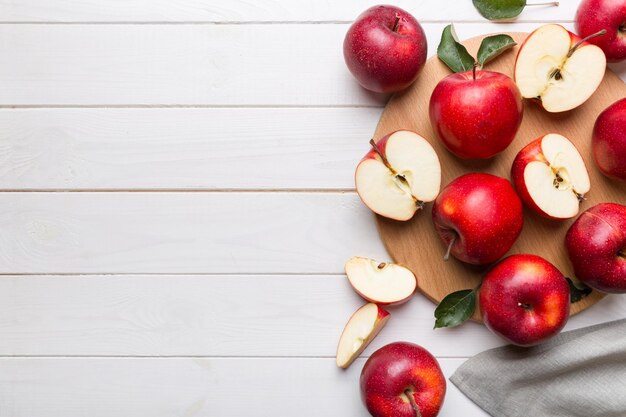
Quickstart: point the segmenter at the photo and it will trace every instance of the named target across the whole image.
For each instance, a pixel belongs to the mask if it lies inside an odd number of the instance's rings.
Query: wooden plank
[[[12,45],[0,54],[0,105],[8,106],[19,105],[121,105],[296,106],[382,106],[387,98],[369,93],[359,87],[345,67],[341,46],[347,28],[346,24],[312,25],[36,25],[0,25],[0,45]],[[455,28],[461,38],[503,31],[504,25],[491,23],[469,24],[460,22]],[[432,55],[436,49],[444,23],[424,24]],[[515,23],[506,26],[506,31],[528,31],[536,28],[534,24]]]
[[[332,359],[228,359],[206,358],[184,359],[122,358],[38,358],[20,359],[0,359],[0,417],[84,417],[136,416],[165,417],[177,416],[230,417],[252,416],[267,417],[279,415],[296,415],[304,417],[366,415],[360,400],[358,380],[364,360],[358,360],[347,372],[336,368]],[[462,409],[464,417],[487,416],[449,382],[448,391],[440,417],[457,417]],[[444,374],[449,377],[464,359],[440,359]]]
[[[71,0],[47,0],[43,6],[39,0],[22,0],[18,1],[2,0],[0,4],[0,21],[5,22],[19,21],[38,22],[88,22],[213,22],[288,21],[310,22],[331,21],[351,21],[366,8],[381,3],[377,0],[344,0],[340,2],[327,2],[300,0],[261,0],[253,3],[240,0],[226,2],[218,0],[129,0],[123,2],[108,0],[83,0],[78,2]],[[438,0],[434,8],[434,0],[398,0],[393,3],[412,13],[421,21],[483,21],[482,17],[475,10],[471,2],[454,0]],[[525,21],[572,21],[578,2],[561,0],[560,7],[528,7],[518,19]]]
[[[235,109],[231,108],[101,109],[84,108],[80,109],[0,109],[0,190],[46,190],[177,189],[354,189],[354,168],[369,148],[367,143],[373,132],[381,112],[379,108],[268,108]]]
[[[334,357],[337,341],[347,319],[364,301],[354,293],[344,276],[275,275],[261,276],[240,275],[114,276],[8,276],[0,278],[0,355],[47,356],[69,355],[74,356],[157,356]],[[389,309],[393,317],[387,326],[365,351],[363,357],[392,341],[405,340],[423,345],[437,357],[467,357],[504,343],[480,324],[468,323],[456,329],[433,330],[433,304],[420,294],[403,305]],[[626,313],[626,298],[611,295],[584,313],[571,318],[567,330],[625,317]]]
[[[377,234],[373,216],[354,193],[47,193],[22,193],[0,192],[0,271],[6,273],[314,273],[342,273],[345,260],[356,254],[384,258],[385,252]]]

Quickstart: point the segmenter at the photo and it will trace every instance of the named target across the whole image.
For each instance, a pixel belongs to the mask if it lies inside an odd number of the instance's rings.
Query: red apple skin
[[[565,243],[570,260],[573,266],[576,277],[587,285],[601,291],[611,293],[626,293],[626,206],[612,203],[603,203],[590,208],[581,214],[569,229],[566,235]]]
[[[601,172],[607,176],[619,180],[626,181],[626,98],[618,101],[610,106],[601,113],[595,123],[592,136],[592,147],[594,159]]]
[[[395,6],[381,5],[369,8],[359,16],[349,29],[344,40],[343,49],[345,61],[351,73],[363,87],[374,92],[385,93],[395,92],[404,89],[413,83],[425,63],[427,55],[427,43],[426,36],[421,26],[411,14]],[[399,18],[396,30],[392,31],[397,17]]]
[[[536,255],[520,254],[507,257],[495,266],[485,277],[479,291],[479,304],[484,323],[491,331],[517,346],[530,346],[538,344],[550,338],[560,332],[569,318],[570,298],[569,286],[563,274],[551,263]]]
[[[606,35],[593,38],[588,41],[599,46],[605,54],[608,62],[618,62],[626,59],[626,0],[584,0],[580,3],[575,20],[575,25],[577,33],[583,38],[603,30],[607,31]]]
[[[418,345],[406,342],[396,342],[387,345],[374,352],[364,365],[360,379],[360,388],[362,400],[370,413],[373,417],[415,417],[417,414],[410,402],[406,400],[405,391],[410,390],[415,403],[422,417],[436,417],[443,403],[446,391],[446,380],[436,359],[425,349]]]
[[[551,216],[542,210],[539,206],[535,204],[528,191],[524,179],[524,171],[526,167],[530,162],[537,161],[547,163],[547,161],[543,154],[541,144],[544,136],[543,136],[531,142],[519,151],[514,160],[511,171],[511,178],[517,192],[517,193],[526,206],[534,212],[546,218],[552,218]]]
[[[500,73],[488,71],[476,71],[475,80],[472,71],[451,74],[439,82],[430,97],[429,113],[432,126],[447,149],[458,157],[467,159],[478,158],[483,159],[492,157],[506,149],[514,139],[523,118],[523,104],[521,94],[515,82],[509,77]]]
[[[494,262],[506,254],[518,237],[523,227],[523,215],[522,204],[508,180],[490,174],[472,173],[457,178],[445,187],[435,201],[432,211],[434,225],[446,248],[454,237],[455,240],[451,249],[451,254],[463,262],[482,265]]]

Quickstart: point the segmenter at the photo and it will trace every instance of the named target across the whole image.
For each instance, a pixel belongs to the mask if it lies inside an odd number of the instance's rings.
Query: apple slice
[[[422,208],[425,203],[433,201],[438,195],[441,183],[441,168],[439,159],[434,149],[428,141],[413,131],[397,131],[386,136],[377,142],[370,141],[373,149],[367,153],[357,167],[355,178],[357,192],[364,203],[373,211],[382,216],[397,220],[404,221],[411,219],[417,210]]]
[[[584,103],[595,91],[600,84],[604,76],[606,65],[606,58],[600,47],[585,41],[602,33],[595,34],[583,39],[570,32],[561,25],[549,24],[540,27],[529,35],[520,48],[515,64],[514,77],[523,97],[539,100],[546,111],[551,112],[563,112],[574,108]]]
[[[345,263],[345,271],[349,281],[356,292],[365,299],[370,302],[384,305],[400,304],[408,300],[413,294],[417,287],[417,281],[415,275],[408,269],[397,264],[381,262],[372,259],[361,257],[352,257]]]
[[[543,216],[556,219],[565,219],[574,217],[578,214],[580,203],[584,200],[584,196],[590,189],[590,179],[583,158],[573,144],[566,138],[558,134],[548,134],[530,143],[519,152],[514,161],[511,173],[513,181],[520,197],[528,207]]]
[[[336,361],[337,365],[341,368],[347,368],[360,354],[375,337],[385,325],[390,317],[390,315],[387,311],[373,303],[368,303],[357,310],[351,317],[347,323],[340,338],[337,350]]]

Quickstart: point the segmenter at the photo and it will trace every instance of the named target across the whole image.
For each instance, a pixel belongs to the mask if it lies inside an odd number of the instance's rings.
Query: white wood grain
[[[0,25],[0,45],[5,45],[0,56],[0,105],[197,105],[220,106],[244,105],[263,106],[382,106],[387,98],[369,93],[359,87],[345,67],[341,45],[347,28],[346,24],[312,25]],[[473,24],[460,23],[455,26],[461,38],[502,31],[528,31],[536,28],[537,24],[517,23],[507,25],[488,23]],[[424,24],[432,55],[436,49],[444,23]]]
[[[378,108],[275,108],[234,109],[230,108],[105,109],[0,109],[0,190],[110,189],[353,189],[355,165],[368,150],[368,141],[383,110]]]
[[[7,273],[324,273],[342,273],[344,261],[355,254],[384,258],[385,252],[377,234],[373,216],[354,193],[84,193],[20,193],[6,192],[0,195],[0,271]]]
[[[293,21],[308,22],[331,21],[351,21],[366,8],[380,3],[380,0],[345,0],[332,2],[328,1],[293,0],[261,0],[253,2],[241,0],[127,0],[122,2],[109,0],[47,0],[44,4],[37,0],[1,0],[0,5],[0,22],[26,21],[47,22],[51,21],[70,22],[135,22],[139,21],[174,22],[224,22]],[[474,9],[471,1],[447,0],[397,0],[392,3],[413,13],[420,21],[485,21]],[[561,0],[560,7],[528,7],[518,19],[525,21],[572,21],[578,2],[571,0]]]
[[[348,371],[339,370],[332,359],[235,359],[213,358],[178,359],[124,358],[77,358],[71,359],[52,358],[0,359],[0,417],[81,417],[140,416],[163,417],[181,416],[210,417],[230,417],[253,416],[259,417],[292,416],[312,417],[327,416],[355,416],[368,414],[361,403],[358,385],[359,374],[365,360],[357,360]],[[440,417],[477,417],[486,415],[449,382],[448,391]],[[440,359],[441,368],[448,377],[462,364],[463,359]]]
[[[86,356],[159,356],[334,357],[337,341],[348,318],[364,301],[353,292],[344,275],[320,276],[295,275],[265,276],[233,275],[227,276],[161,276],[147,275],[143,276],[3,276],[0,280],[0,356],[14,355],[41,356],[71,355]],[[393,316],[386,327],[365,351],[363,357],[392,341],[405,340],[420,344],[438,357],[467,357],[504,343],[481,325],[469,322],[459,328],[433,330],[434,304],[419,294],[404,305],[388,308]],[[570,319],[567,330],[624,317],[626,313],[626,297],[609,296],[589,310]]]

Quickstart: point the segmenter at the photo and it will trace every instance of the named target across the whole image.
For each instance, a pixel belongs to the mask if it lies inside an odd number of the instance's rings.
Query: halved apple
[[[512,166],[511,176],[520,197],[528,207],[543,216],[556,219],[565,219],[574,217],[578,214],[580,203],[584,200],[584,196],[590,189],[590,179],[583,158],[573,144],[566,138],[558,134],[548,134],[535,140],[522,149],[517,155]]]
[[[373,149],[367,153],[357,167],[355,178],[357,192],[364,203],[373,211],[382,216],[397,220],[404,221],[411,219],[417,210],[422,208],[425,203],[433,201],[439,193],[441,182],[441,168],[439,159],[435,151],[429,142],[415,132],[402,130],[392,133],[384,137],[377,142],[369,141]]]
[[[386,305],[399,304],[408,300],[413,294],[417,287],[417,281],[415,275],[408,269],[402,266],[396,264],[376,261],[372,259],[361,257],[352,257],[345,263],[345,271],[351,285],[358,294],[368,301],[379,304]]]
[[[597,46],[585,41],[591,37],[583,39],[570,32],[561,25],[549,24],[540,27],[530,34],[521,46],[515,63],[514,78],[523,97],[539,100],[544,109],[550,112],[563,112],[574,108],[584,103],[595,91],[600,84],[604,76],[606,65],[606,58],[602,50]],[[600,32],[591,36],[599,36]]]
[[[351,317],[347,323],[340,338],[337,350],[336,359],[337,365],[341,368],[347,368],[360,354],[375,337],[385,325],[390,317],[390,315],[387,311],[373,303],[368,303],[357,310]]]

